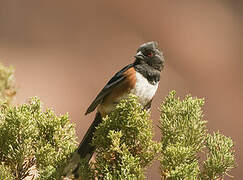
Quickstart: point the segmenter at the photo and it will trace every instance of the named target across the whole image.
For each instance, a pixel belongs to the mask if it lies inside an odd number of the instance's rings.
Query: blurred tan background
[[[157,40],[166,57],[166,65],[161,77],[161,81],[159,89],[152,106],[152,117],[156,125],[159,114],[157,110],[160,103],[171,90],[175,89],[180,97],[190,92],[193,96],[204,97],[206,101],[204,109],[205,115],[210,131],[219,131],[233,138],[236,143],[236,151],[238,167],[231,174],[238,180],[242,179],[243,173],[241,165],[243,164],[242,154],[243,117],[242,111],[243,103],[243,69],[241,42],[242,44],[243,3],[239,1],[219,0],[198,0],[182,1],[178,0],[122,1],[78,1],[72,0],[68,1],[28,0],[0,0],[0,61],[7,65],[13,65],[16,70],[16,79],[19,90],[16,100],[17,104],[25,102],[28,97],[37,96],[49,107],[53,107],[56,113],[69,113],[72,121],[76,124],[77,136],[81,139],[93,119],[94,113],[84,117],[85,110],[99,91],[115,72],[132,61],[137,48],[142,42]],[[148,179],[160,179],[156,163],[148,171]],[[159,139],[159,133],[157,128],[155,136]]]

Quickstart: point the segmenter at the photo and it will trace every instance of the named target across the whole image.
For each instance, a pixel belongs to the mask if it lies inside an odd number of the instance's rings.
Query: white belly
[[[132,91],[131,89],[131,93],[139,97],[139,99],[140,103],[144,106],[152,99],[155,94],[158,87],[158,82],[155,84],[150,84],[146,78],[141,74],[137,72],[136,73],[136,77],[137,79],[135,87]]]
[[[141,73],[136,72],[136,83],[135,88],[129,92],[135,95],[139,98],[139,102],[140,102],[142,106],[146,106],[151,100],[155,94],[158,87],[158,82],[154,84],[150,84],[147,79],[140,74]],[[111,102],[111,104],[106,104],[106,106],[99,107],[99,111],[104,114],[107,114],[111,112],[114,108],[117,103],[122,99],[127,98],[127,94],[123,96],[122,96],[115,101],[116,102]]]

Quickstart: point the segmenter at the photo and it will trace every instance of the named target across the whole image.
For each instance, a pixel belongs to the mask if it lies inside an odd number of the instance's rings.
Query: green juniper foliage
[[[42,111],[40,99],[32,98],[29,104],[24,104],[18,107],[13,106],[1,107],[0,112],[0,159],[3,164],[11,173],[16,179],[22,179],[25,177],[29,176],[30,170],[34,168],[40,179],[55,179],[60,176],[62,165],[71,152],[73,152],[76,147],[75,137],[73,125],[69,121],[67,115],[56,116],[53,111],[49,109]]]
[[[1,162],[0,169],[0,179],[2,180],[6,180],[4,179],[9,180],[14,180],[15,178],[11,171],[11,169],[7,166],[4,165],[4,162]]]
[[[162,150],[161,165],[162,173],[165,177],[169,178],[178,179],[182,178],[197,179],[196,177],[199,175],[199,165],[197,159],[197,152],[201,150],[204,146],[204,143],[206,131],[206,122],[201,120],[202,116],[202,112],[201,108],[203,104],[203,100],[199,99],[194,99],[190,96],[188,96],[181,102],[179,98],[175,98],[175,92],[171,92],[169,96],[165,100],[162,104],[160,109],[161,111],[161,127],[160,125],[162,136]]]
[[[208,134],[206,138],[206,146],[208,150],[206,154],[207,158],[203,165],[204,168],[201,175],[203,179],[208,180],[213,179],[217,179],[221,178],[225,175],[227,175],[227,172],[231,170],[231,169],[235,167],[235,161],[233,148],[234,144],[231,138],[225,136],[217,132],[218,133],[213,133],[213,135]]]
[[[162,146],[161,159],[160,157],[162,179],[216,179],[228,174],[226,173],[235,166],[234,152],[233,149],[233,143],[232,139],[218,133],[211,135],[206,132],[206,121],[202,120],[203,115],[201,109],[204,103],[203,99],[192,98],[189,94],[183,101],[175,97],[175,91],[172,91],[162,104],[160,110],[161,112],[160,125],[162,136]],[[204,152],[207,159],[203,162],[199,161],[198,152]],[[200,172],[199,164],[203,163],[203,168]]]
[[[6,67],[0,64],[0,142],[0,179],[5,179],[9,180],[14,179],[20,180],[33,174],[35,179],[60,179],[63,166],[66,160],[76,147],[75,134],[73,125],[69,121],[67,114],[58,116],[50,109],[42,110],[42,104],[38,98],[31,98],[29,103],[18,106],[10,105],[12,99],[16,92],[14,83],[13,68],[11,67]]]
[[[94,135],[93,143],[96,147],[96,158],[94,163],[91,163],[93,174],[93,180],[96,176],[99,179],[144,179],[144,172],[146,168],[155,158],[158,154],[161,148],[161,144],[152,140],[153,136],[153,127],[152,122],[149,118],[149,114],[146,110],[142,110],[141,105],[137,102],[137,98],[132,95],[127,99],[122,101],[117,105],[115,109],[110,115],[105,117],[102,122],[98,127]]]
[[[12,99],[16,93],[16,90],[14,82],[14,74],[13,76],[14,71],[13,67],[7,67],[3,66],[0,62],[0,100],[5,102],[10,103]]]

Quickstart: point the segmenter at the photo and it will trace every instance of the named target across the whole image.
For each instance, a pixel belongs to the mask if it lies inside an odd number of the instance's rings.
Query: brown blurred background
[[[242,81],[243,73],[242,51],[240,45],[242,34],[241,30],[243,21],[243,3],[239,1],[219,0],[198,0],[182,1],[178,0],[122,1],[78,1],[72,0],[68,1],[28,0],[0,0],[0,61],[7,65],[13,65],[16,70],[16,79],[19,90],[17,96],[16,103],[24,103],[28,97],[37,96],[48,106],[53,108],[57,113],[69,113],[72,122],[76,123],[77,136],[81,139],[93,119],[94,113],[84,117],[84,112],[93,99],[109,78],[122,67],[133,61],[133,56],[138,46],[144,42],[154,40],[158,41],[161,48],[164,52],[166,59],[166,66],[162,74],[160,86],[152,107],[152,117],[157,125],[158,113],[157,108],[169,91],[175,89],[180,97],[190,92],[193,96],[204,97],[206,101],[204,109],[205,115],[210,131],[219,131],[228,136],[232,137],[236,143],[236,151],[238,167],[231,173],[237,180],[243,177],[242,166],[243,162],[241,149],[243,149],[242,136],[243,116],[242,112],[243,100],[243,85]],[[148,172],[148,179],[159,179],[157,165],[153,165]],[[158,128],[155,135],[159,139]]]

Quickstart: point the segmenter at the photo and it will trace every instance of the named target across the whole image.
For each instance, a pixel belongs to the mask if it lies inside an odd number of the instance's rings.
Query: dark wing
[[[85,114],[86,115],[91,112],[94,111],[97,106],[101,103],[105,96],[109,94],[116,85],[125,79],[124,72],[131,68],[132,66],[133,68],[133,64],[129,64],[131,65],[128,65],[115,74],[105,86],[100,92],[95,99],[88,108]]]

